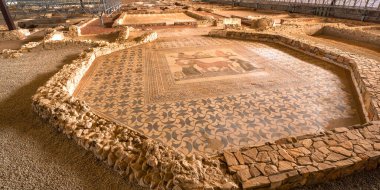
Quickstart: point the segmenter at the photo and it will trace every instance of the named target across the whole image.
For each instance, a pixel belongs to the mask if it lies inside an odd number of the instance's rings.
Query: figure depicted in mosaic
[[[197,51],[183,52],[168,54],[167,57],[169,64],[170,69],[173,74],[176,81],[186,79],[190,79],[202,77],[208,77],[224,75],[228,75],[244,73],[252,71],[259,68],[254,66],[248,61],[241,56],[238,55],[229,49],[212,49],[214,50],[202,51]]]

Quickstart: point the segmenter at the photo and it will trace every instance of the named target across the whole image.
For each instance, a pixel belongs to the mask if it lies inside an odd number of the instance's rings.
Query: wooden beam
[[[6,5],[5,0],[0,0],[0,9],[2,13],[4,19],[7,25],[9,30],[15,30],[16,28],[16,27],[10,14],[8,7]]]

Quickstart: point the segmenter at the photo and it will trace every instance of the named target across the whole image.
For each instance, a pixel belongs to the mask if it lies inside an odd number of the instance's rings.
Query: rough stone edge
[[[107,120],[93,113],[84,101],[82,101],[72,96],[73,93],[83,76],[96,58],[110,53],[153,41],[157,36],[156,32],[144,35],[136,44],[129,44],[106,43],[102,46],[90,49],[82,53],[79,59],[74,60],[72,64],[66,65],[48,81],[44,86],[40,87],[32,98],[32,109],[42,118],[71,138],[87,150],[93,152],[97,158],[105,162],[111,167],[129,180],[130,183],[137,183],[144,187],[149,187],[153,189],[202,189],[211,187],[236,186],[230,180],[226,179],[224,173],[220,170],[219,161],[215,158],[209,158],[193,155],[186,156],[172,148],[147,138],[146,136],[126,127]],[[63,42],[50,42],[58,44]]]
[[[82,27],[83,28],[94,21],[98,19],[99,18],[93,18],[86,21],[83,21],[75,25],[71,25],[69,28],[69,36],[74,37],[82,36],[81,31]]]

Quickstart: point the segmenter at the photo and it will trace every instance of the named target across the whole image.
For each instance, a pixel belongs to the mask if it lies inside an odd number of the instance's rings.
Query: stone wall
[[[78,23],[77,25],[71,25],[69,28],[69,36],[74,37],[83,35],[81,33],[81,28],[82,28],[86,26],[92,22],[98,19],[96,18],[92,18],[92,19]]]
[[[198,20],[205,20],[214,21],[215,19],[210,16],[203,15],[196,13],[198,12],[192,11],[186,11],[185,14],[188,15],[188,16]]]
[[[215,25],[217,24],[217,20],[211,17],[212,16],[207,16],[196,13],[198,12],[192,11],[186,11],[185,14],[193,18],[197,19],[197,26],[210,26]]]
[[[242,189],[288,189],[302,185],[319,183],[345,176],[364,169],[374,169],[379,166],[380,156],[380,124],[370,124],[368,125],[358,126],[347,128],[337,128],[329,132],[308,136],[303,136],[295,138],[282,139],[278,141],[252,147],[232,150],[228,150],[224,151],[224,157],[229,171],[241,185]]]

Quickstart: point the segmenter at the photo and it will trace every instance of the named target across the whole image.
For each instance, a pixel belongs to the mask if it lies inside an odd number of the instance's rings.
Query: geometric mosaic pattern
[[[257,143],[292,136],[313,133],[334,127],[346,126],[361,123],[360,113],[348,72],[331,64],[273,43],[251,42],[197,36],[186,38],[162,38],[153,43],[124,50],[97,58],[81,82],[74,95],[87,102],[95,112],[175,148],[184,153],[214,154],[225,148],[247,146]]]

